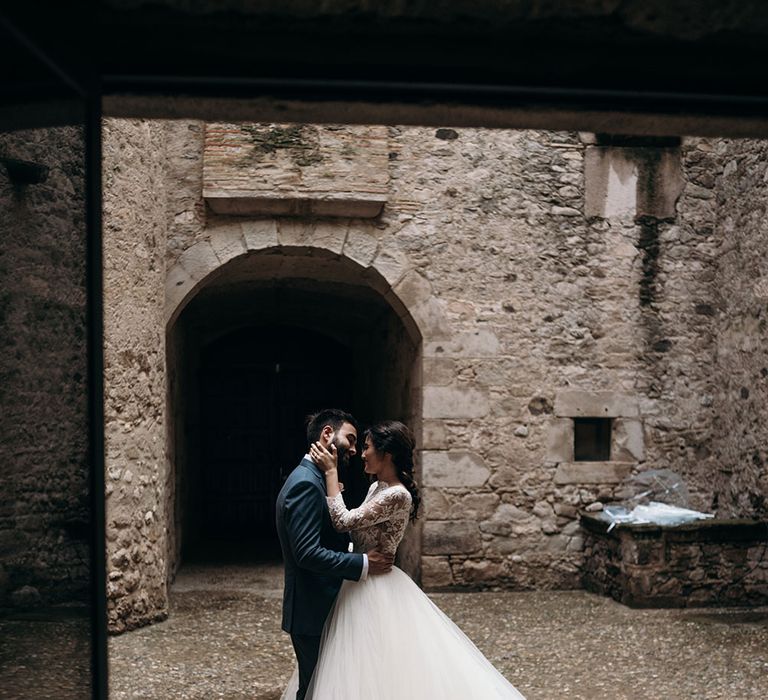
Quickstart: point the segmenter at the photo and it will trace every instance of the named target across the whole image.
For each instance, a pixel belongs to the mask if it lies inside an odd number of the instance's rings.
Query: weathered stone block
[[[203,194],[213,211],[232,214],[270,214],[316,216],[378,216],[387,198],[389,172],[387,154],[387,133],[384,127],[330,127],[307,125],[210,123],[206,125],[203,165]]]
[[[448,557],[428,556],[424,556],[421,561],[422,563],[422,584],[424,588],[435,588],[451,586],[454,582]]]
[[[485,559],[485,560],[466,560],[461,570],[461,577],[464,583],[470,584],[491,583],[497,582],[505,577],[505,569],[503,563]]]
[[[471,518],[479,521],[484,520],[492,516],[499,504],[500,498],[496,493],[471,493],[462,497],[459,503],[454,507],[453,511],[455,515],[460,515],[466,518]]]
[[[197,281],[201,280],[219,267],[221,263],[212,246],[208,241],[200,241],[195,244],[183,252],[179,258],[178,262],[191,278]]]
[[[341,254],[345,243],[349,227],[349,222],[342,220],[323,220],[315,223],[312,239],[312,246],[331,251],[337,254]]]
[[[241,226],[248,251],[257,251],[278,246],[278,237],[277,224],[274,219],[263,219],[259,220],[243,221]]]
[[[190,291],[192,290],[196,283],[185,269],[179,265],[175,265],[167,274],[165,285],[165,314],[166,320],[170,319],[173,314]]]
[[[623,149],[590,146],[585,149],[584,162],[585,184],[585,216],[610,218],[615,217],[634,217],[637,204],[638,165]]]
[[[453,334],[449,339],[427,343],[426,354],[430,356],[459,357],[466,357],[470,358],[494,356],[500,354],[500,344],[497,336],[491,330],[481,329],[472,332]]]
[[[424,507],[424,513],[425,517],[431,520],[443,520],[450,519],[451,503],[450,499],[439,489],[425,486],[423,489]]]
[[[422,439],[422,445],[424,450],[442,450],[447,449],[448,443],[447,429],[445,423],[439,420],[427,420],[423,422]]]
[[[684,185],[680,163],[680,152],[677,148],[609,147],[587,146],[584,157],[585,203],[585,216],[590,217],[619,218],[633,218],[643,216],[659,218],[673,218],[676,213],[676,204]]]
[[[539,529],[534,517],[526,511],[514,505],[506,503],[502,503],[496,509],[491,518],[480,523],[480,528],[482,532],[504,537],[514,534],[529,534]]]
[[[390,285],[396,286],[410,269],[410,263],[406,255],[390,243],[388,246],[381,248],[373,261],[371,265],[385,278]]]
[[[312,247],[314,238],[315,222],[311,220],[288,218],[290,219],[278,219],[277,223],[278,241],[280,246],[299,247]]]
[[[490,471],[481,456],[472,451],[423,451],[422,456],[422,471],[424,484],[435,487],[478,487],[484,485],[490,475]]]
[[[437,386],[444,386],[453,382],[456,378],[456,369],[454,360],[449,358],[433,357],[424,358],[423,365],[423,380],[426,385]]]
[[[554,412],[557,417],[601,417],[605,418],[620,417],[639,417],[639,410],[637,398],[631,395],[615,392],[566,391],[558,393],[555,400]]]
[[[432,295],[432,287],[429,281],[422,275],[418,272],[412,270],[405,275],[393,288],[393,292],[399,299],[405,307],[410,308],[414,307],[428,300]],[[376,261],[373,265],[377,266]]]
[[[423,412],[425,419],[436,418],[479,418],[487,415],[489,411],[489,402],[486,392],[474,387],[441,387],[425,386]]]
[[[613,462],[568,462],[559,464],[554,477],[554,483],[558,485],[573,484],[588,484],[621,483],[631,472],[633,463]]]
[[[436,298],[430,297],[425,301],[413,307],[408,309],[408,313],[413,319],[419,331],[421,337],[425,340],[437,338],[447,338],[450,334],[451,330],[440,303]],[[429,349],[434,344],[428,343],[425,355],[440,355],[440,352],[430,352]]]
[[[469,554],[480,550],[482,542],[477,522],[467,520],[460,521],[427,521],[424,526],[423,543],[423,550],[425,554]]]
[[[546,453],[545,457],[546,461],[556,463],[573,461],[574,455],[574,427],[573,420],[568,418],[551,418],[547,425],[547,440]]]
[[[363,267],[368,267],[372,262],[376,256],[379,244],[379,240],[374,230],[360,222],[352,222],[348,231],[346,239],[342,250],[342,254]]]
[[[642,421],[638,419],[617,418],[613,421],[612,430],[611,458],[616,461],[643,461],[645,457],[644,433]]]
[[[223,264],[239,256],[244,255],[247,251],[243,234],[242,227],[240,222],[228,223],[221,223],[210,230],[210,243],[219,260]]]

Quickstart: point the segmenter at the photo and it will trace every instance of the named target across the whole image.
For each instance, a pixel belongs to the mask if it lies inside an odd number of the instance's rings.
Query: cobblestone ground
[[[768,698],[768,610],[631,610],[607,599],[578,591],[570,592],[515,592],[439,593],[431,596],[529,700],[589,699],[634,700],[755,700]],[[126,700],[130,698],[260,700],[277,699],[293,668],[293,656],[288,637],[279,628],[281,571],[276,567],[189,568],[181,572],[173,590],[171,616],[164,622],[110,639],[111,700]]]

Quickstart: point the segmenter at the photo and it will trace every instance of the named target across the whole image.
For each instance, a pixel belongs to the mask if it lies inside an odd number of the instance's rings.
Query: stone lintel
[[[558,465],[553,482],[557,485],[574,484],[607,484],[620,483],[629,476],[634,465],[632,462],[617,462],[613,461],[597,462],[564,462]]]
[[[554,412],[557,417],[602,417],[606,418],[623,417],[639,417],[639,407],[637,398],[631,395],[615,392],[564,391],[557,394],[555,399]]]
[[[306,216],[360,218],[375,218],[380,214],[387,199],[384,195],[374,195],[363,197],[357,194],[353,196],[337,195],[323,195],[316,198],[294,197],[256,196],[250,193],[239,196],[230,192],[225,193],[206,191],[203,196],[211,209],[218,214],[247,216],[251,215],[268,216]]]

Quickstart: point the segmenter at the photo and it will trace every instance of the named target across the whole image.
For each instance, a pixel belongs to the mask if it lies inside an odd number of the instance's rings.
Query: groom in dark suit
[[[322,628],[344,579],[363,580],[369,575],[385,573],[391,569],[392,558],[375,551],[364,554],[348,552],[349,539],[347,535],[336,532],[332,525],[328,511],[324,475],[307,454],[288,477],[277,498],[277,529],[283,554],[285,570],[282,629],[290,634],[299,667],[299,687],[296,700],[303,700],[318,658]],[[357,450],[357,431],[354,418],[346,412],[336,409],[325,409],[309,417],[307,425],[307,444],[319,441],[327,448],[332,444],[336,447],[340,467],[344,467]]]

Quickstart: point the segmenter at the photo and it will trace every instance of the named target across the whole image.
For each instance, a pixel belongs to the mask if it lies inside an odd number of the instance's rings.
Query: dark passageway
[[[304,278],[261,279],[258,261],[251,256],[232,263],[192,299],[169,331],[168,348],[170,419],[169,452],[175,476],[168,511],[173,514],[170,556],[174,572],[183,563],[249,562],[279,560],[280,552],[274,524],[274,501],[284,480],[306,452],[305,416],[325,406],[339,406],[352,412],[362,425],[384,418],[411,419],[418,350],[397,314],[379,293],[355,280],[321,282]],[[363,499],[369,483],[357,456],[344,476],[346,503],[354,508]]]
[[[193,553],[211,555],[223,541],[243,547],[243,553],[267,558],[280,556],[275,527],[275,500],[284,480],[306,448],[304,416],[326,405],[350,406],[351,387],[337,376],[334,367],[350,365],[350,350],[326,335],[300,328],[269,325],[238,330],[215,341],[203,352],[200,374],[201,455],[199,481],[201,538]]]

